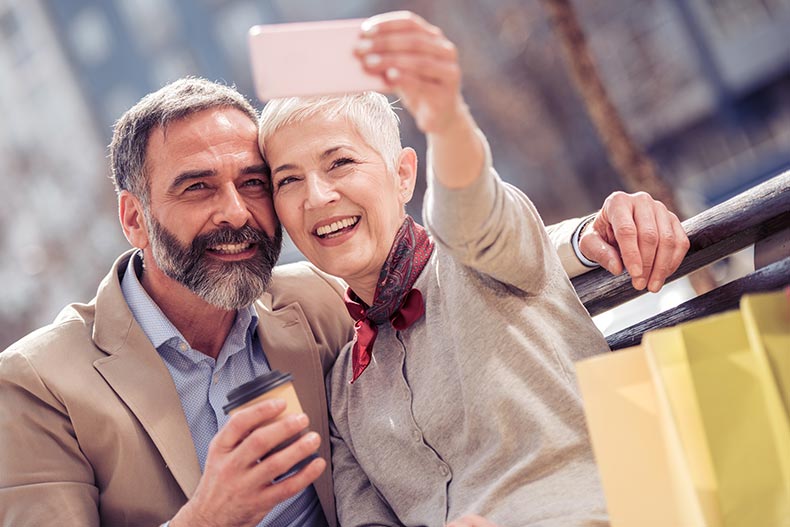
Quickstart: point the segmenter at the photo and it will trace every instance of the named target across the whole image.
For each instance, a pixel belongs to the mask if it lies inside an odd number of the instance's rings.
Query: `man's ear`
[[[148,231],[146,226],[143,206],[141,202],[137,197],[127,190],[122,190],[119,196],[119,219],[126,238],[133,247],[144,249],[149,245]]]
[[[397,170],[399,189],[399,200],[403,206],[410,201],[413,195],[417,176],[417,166],[418,164],[416,152],[413,148],[407,147],[402,149],[398,162]]]

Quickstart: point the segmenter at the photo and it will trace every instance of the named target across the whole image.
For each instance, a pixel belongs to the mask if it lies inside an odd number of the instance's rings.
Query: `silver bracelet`
[[[585,267],[592,268],[601,267],[598,263],[589,259],[583,255],[580,249],[579,244],[581,233],[586,225],[596,219],[597,213],[595,213],[582,220],[576,228],[571,238],[571,245],[577,258]]]

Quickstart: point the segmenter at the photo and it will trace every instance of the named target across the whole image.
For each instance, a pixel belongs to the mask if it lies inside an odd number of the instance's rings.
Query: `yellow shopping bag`
[[[715,525],[705,521],[686,463],[677,429],[666,404],[659,400],[644,350],[640,346],[598,356],[576,363],[577,376],[583,399],[588,428],[604,491],[612,527],[699,527]]]
[[[741,310],[691,322],[676,327],[647,333],[641,346],[587,359],[576,364],[590,435],[613,526],[726,527],[790,527],[790,297],[787,292],[743,296]]]
[[[790,448],[787,416],[778,393],[776,380],[767,364],[750,346],[742,316],[738,310],[645,334],[643,340],[659,399],[665,401],[676,425],[688,469],[707,524],[728,527],[790,527],[790,477],[787,470]]]
[[[741,310],[752,350],[756,353],[758,360],[767,361],[767,365],[777,382],[777,386],[783,403],[785,412],[790,416],[790,288],[770,293],[744,295],[741,300]]]

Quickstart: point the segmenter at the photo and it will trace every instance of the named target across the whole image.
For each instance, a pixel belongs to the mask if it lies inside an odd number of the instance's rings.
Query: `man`
[[[272,269],[280,248],[280,228],[274,215],[265,168],[257,146],[256,112],[234,89],[197,79],[184,79],[145,97],[117,122],[111,147],[111,162],[119,200],[119,214],[125,236],[136,249],[121,255],[100,285],[94,301],[67,306],[52,324],[20,340],[0,355],[0,508],[3,525],[154,525],[169,521],[170,527],[212,525],[336,525],[331,476],[324,460],[329,459],[328,430],[323,376],[353,332],[342,298],[343,285],[306,263]],[[272,422],[284,408],[282,402],[265,402],[226,418],[222,410],[228,390],[272,368],[291,372],[306,415]],[[272,484],[274,478],[317,449],[320,457],[286,480]],[[279,453],[266,456],[272,447],[307,427],[314,431]],[[606,206],[601,225],[612,227],[608,219],[634,202]],[[572,232],[578,221],[560,227]]]
[[[281,231],[273,212],[265,168],[257,146],[257,114],[247,101],[230,87],[187,78],[144,98],[118,121],[110,151],[113,174],[119,194],[119,214],[126,237],[137,250],[121,255],[90,304],[68,306],[52,325],[20,341],[0,355],[0,421],[4,456],[0,462],[0,507],[5,525],[155,525],[171,519],[170,525],[257,525],[265,515],[264,525],[320,525],[334,521],[334,501],[328,477],[311,485],[325,469],[324,459],[315,460],[296,475],[276,484],[271,480],[314,451],[327,459],[328,448],[314,432],[258,463],[271,448],[309,425],[317,431],[327,427],[322,373],[351,334],[338,283],[305,264],[282,268],[269,288],[269,278],[280,249]],[[268,423],[282,411],[282,403],[264,403],[227,418],[222,411],[228,390],[270,369],[290,370],[307,415]]]

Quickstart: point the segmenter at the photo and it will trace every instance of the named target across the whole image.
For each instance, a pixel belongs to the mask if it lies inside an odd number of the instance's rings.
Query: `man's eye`
[[[194,183],[186,188],[185,191],[190,191],[201,190],[207,187],[206,186],[205,184],[201,182],[197,182],[199,183]]]
[[[243,185],[249,187],[254,187],[258,186],[263,187],[267,187],[267,182],[261,179],[255,178],[257,179],[252,179],[245,181]]]

